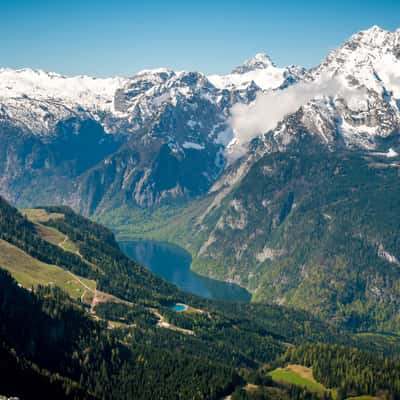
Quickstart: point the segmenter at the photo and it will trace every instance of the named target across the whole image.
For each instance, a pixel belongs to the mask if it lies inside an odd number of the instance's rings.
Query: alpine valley
[[[390,32],[376,26],[355,34],[311,70],[299,66],[277,67],[267,55],[260,53],[224,76],[163,69],[144,70],[131,77],[93,78],[86,76],[69,77],[34,69],[0,69],[0,266],[9,272],[0,271],[0,372],[10,378],[0,385],[0,394],[29,398],[29,388],[18,384],[22,378],[46,398],[91,399],[231,399],[341,399],[365,395],[383,399],[400,399],[400,50],[400,30]],[[192,256],[191,269],[199,274],[240,285],[251,293],[250,304],[211,301],[181,291],[125,256],[116,242],[139,238],[172,242],[186,249]],[[175,304],[188,306],[182,313],[170,309]]]

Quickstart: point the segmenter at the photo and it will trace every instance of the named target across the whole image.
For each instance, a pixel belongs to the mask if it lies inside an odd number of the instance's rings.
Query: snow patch
[[[205,146],[204,145],[192,142],[184,142],[182,145],[183,148],[187,149],[204,150],[205,148]]]
[[[286,69],[273,67],[262,70],[250,71],[242,74],[238,73],[234,73],[226,75],[212,75],[208,76],[209,81],[216,87],[219,89],[235,90],[241,90],[246,89],[253,81],[261,90],[266,90],[278,88],[284,82]]]

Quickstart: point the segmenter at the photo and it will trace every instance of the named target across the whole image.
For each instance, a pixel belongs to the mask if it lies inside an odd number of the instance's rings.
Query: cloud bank
[[[259,93],[254,101],[250,104],[237,104],[232,108],[230,123],[234,136],[232,143],[232,154],[235,158],[245,151],[246,144],[256,137],[275,128],[278,123],[286,116],[296,112],[300,107],[306,104],[312,99],[324,96],[328,96],[337,97],[345,99],[350,108],[356,108],[364,97],[365,91],[360,89],[350,88],[337,79],[330,79],[326,77],[321,77],[317,81],[307,82],[300,82],[291,86],[286,89]]]

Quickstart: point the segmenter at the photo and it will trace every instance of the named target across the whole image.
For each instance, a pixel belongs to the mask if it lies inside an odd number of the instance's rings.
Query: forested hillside
[[[357,331],[378,330],[399,333],[400,287],[399,208],[400,188],[398,159],[388,159],[384,156],[352,151],[326,151],[312,141],[284,153],[267,154],[252,166],[246,176],[220,201],[197,218],[192,233],[179,240],[194,254],[193,270],[213,277],[238,282],[253,291],[253,301],[275,303],[307,310],[335,323]]]
[[[288,350],[284,357],[285,362],[301,364],[312,367],[316,379],[327,387],[332,387],[339,388],[338,398],[343,398],[352,396],[356,396],[360,393],[377,395],[390,394],[395,398],[400,398],[400,360],[393,360],[368,352],[341,346],[317,344],[317,345],[304,344],[292,349]]]
[[[361,338],[337,329],[306,312],[262,304],[240,304],[209,301],[179,291],[172,285],[153,275],[143,267],[130,260],[120,251],[112,233],[107,229],[75,214],[67,208],[57,207],[25,211],[30,220],[4,201],[0,200],[0,240],[8,245],[1,247],[0,262],[10,272],[0,271],[0,340],[2,356],[1,367],[2,375],[8,379],[0,380],[0,394],[26,397],[28,392],[43,393],[43,398],[89,399],[217,399],[240,390],[253,380],[252,376],[285,363],[282,358],[288,349],[306,342],[338,344],[375,351],[375,336]],[[56,266],[68,272],[76,284],[85,279],[94,283],[94,290],[87,285],[82,295],[71,298],[58,288],[58,282],[50,281],[46,275],[37,275],[42,279],[41,286],[23,287],[17,282],[21,275],[18,260],[35,260],[40,262],[36,268]],[[379,353],[384,352],[389,357],[395,357],[400,347],[400,340],[378,336],[380,342]],[[294,387],[288,391],[279,385],[273,399],[293,392],[303,396],[305,390]],[[176,313],[169,308],[178,301],[190,305],[188,312]],[[18,256],[13,264],[6,255],[5,251],[15,251]],[[382,375],[382,384],[389,393],[394,393],[395,387],[388,386]],[[29,271],[29,265],[24,265],[24,277]],[[27,385],[20,385],[22,379]]]

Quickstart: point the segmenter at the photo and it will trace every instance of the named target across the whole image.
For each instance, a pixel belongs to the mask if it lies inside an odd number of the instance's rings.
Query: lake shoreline
[[[208,299],[237,302],[250,302],[251,298],[251,293],[236,283],[227,282],[207,277],[199,274],[191,270],[192,258],[191,254],[185,249],[175,244],[163,241],[144,239],[134,239],[130,240],[119,241],[120,248],[127,256],[150,270],[176,286],[183,291]]]

